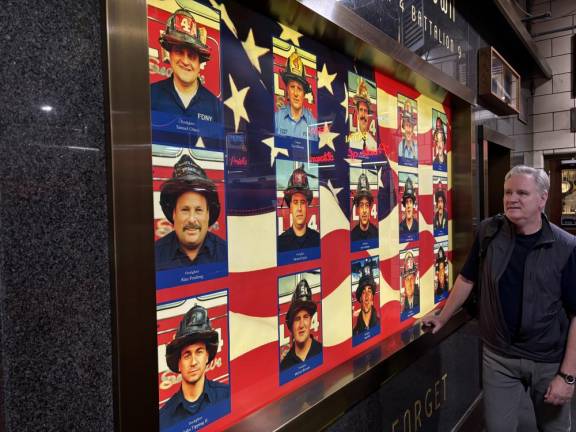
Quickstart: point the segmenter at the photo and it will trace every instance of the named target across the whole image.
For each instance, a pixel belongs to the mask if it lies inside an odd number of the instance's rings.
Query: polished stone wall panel
[[[111,297],[107,195],[105,121],[102,54],[101,2],[92,1],[50,1],[44,2],[10,1],[3,3],[0,19],[3,24],[0,92],[0,345],[2,368],[0,379],[0,411],[0,429],[8,431],[59,431],[68,430],[101,431],[113,430]],[[52,107],[51,111],[42,110],[43,105]]]

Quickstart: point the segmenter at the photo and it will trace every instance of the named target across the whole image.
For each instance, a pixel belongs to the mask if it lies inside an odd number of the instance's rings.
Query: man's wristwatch
[[[570,385],[574,385],[576,383],[576,379],[574,376],[566,374],[560,371],[556,373],[558,374],[557,375],[564,379],[565,382]]]

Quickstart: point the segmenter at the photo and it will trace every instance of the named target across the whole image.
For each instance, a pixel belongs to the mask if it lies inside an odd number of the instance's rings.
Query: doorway
[[[483,177],[480,182],[482,188],[480,208],[482,220],[483,219],[503,212],[503,191],[504,177],[511,167],[511,152],[514,148],[514,141],[510,138],[500,133],[485,126],[479,126],[479,148],[481,154],[479,159],[481,166],[479,171]]]
[[[576,207],[574,203],[574,199],[576,195],[576,183],[574,178],[576,169],[576,154],[557,154],[553,155],[545,155],[544,160],[544,168],[550,178],[550,189],[547,203],[545,211],[551,222],[559,226],[572,234],[576,234]]]

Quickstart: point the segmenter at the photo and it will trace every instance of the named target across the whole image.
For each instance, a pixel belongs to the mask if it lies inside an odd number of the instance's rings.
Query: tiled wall
[[[516,149],[524,154],[524,160],[536,167],[543,167],[544,155],[554,153],[576,153],[576,141],[575,134],[570,132],[570,109],[576,106],[571,94],[571,77],[572,53],[571,40],[576,22],[576,3],[572,0],[559,0],[545,1],[533,0],[529,6],[532,14],[537,15],[550,11],[552,16],[548,19],[534,21],[531,26],[531,32],[541,54],[545,57],[553,72],[553,78],[549,80],[538,78],[533,80],[532,115],[533,130],[532,139],[532,148],[522,146]]]

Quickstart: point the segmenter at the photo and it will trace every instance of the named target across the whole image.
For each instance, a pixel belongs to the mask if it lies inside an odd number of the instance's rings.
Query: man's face
[[[304,93],[304,89],[302,84],[294,80],[288,82],[287,86],[287,90],[289,102],[292,110],[296,111],[300,111],[303,107]]]
[[[412,198],[406,198],[405,201],[405,212],[406,220],[410,222],[413,218],[414,212],[414,204]]]
[[[296,344],[301,345],[305,343],[309,339],[310,335],[311,323],[312,318],[308,311],[304,309],[300,309],[296,314],[293,321],[291,330]]]
[[[169,54],[171,66],[173,70],[173,76],[176,81],[185,86],[190,86],[196,81],[200,70],[200,63],[198,53],[194,50],[183,45],[173,45]]]
[[[437,212],[440,216],[441,215],[444,213],[444,200],[442,197],[438,197],[436,202],[437,208]]]
[[[367,104],[364,102],[359,102],[357,107],[358,113],[357,112],[358,121],[358,125],[361,132],[366,132],[368,131],[369,121],[369,112]]]
[[[365,230],[369,227],[370,215],[371,208],[370,201],[366,198],[361,198],[357,206],[357,213],[359,217],[360,225],[361,229]]]
[[[504,197],[503,199],[505,214],[510,221],[517,225],[522,226],[528,224],[538,223],[541,217],[541,213],[545,206],[548,194],[540,192],[534,179],[530,175],[521,174],[510,177],[504,184]]]
[[[199,248],[203,243],[208,231],[209,225],[209,211],[206,199],[203,195],[195,192],[187,192],[179,196],[173,214],[174,230],[181,245],[184,249],[193,250]]]
[[[372,288],[370,285],[366,285],[363,290],[362,292],[360,302],[361,300],[361,308],[364,313],[368,313],[371,309],[373,305],[374,296],[373,295]]]
[[[438,265],[438,279],[441,284],[445,283],[444,282],[445,276],[445,265],[443,261],[441,261]]]
[[[305,195],[298,192],[293,194],[290,203],[290,211],[292,216],[292,220],[293,226],[299,229],[306,227],[307,207],[308,203]]]
[[[414,295],[415,283],[415,275],[416,274],[412,273],[410,274],[405,276],[404,279],[404,286],[406,295],[408,299],[412,299]]]
[[[413,134],[413,126],[410,120],[404,120],[403,129],[404,127],[404,134],[406,141],[409,141],[411,145],[411,143]]]
[[[444,137],[442,133],[435,133],[435,137],[436,153],[439,157],[443,155],[445,146]]]
[[[197,342],[184,347],[181,351],[180,358],[178,364],[178,368],[181,374],[183,381],[189,384],[196,384],[204,375],[208,364],[209,354],[204,342]]]

